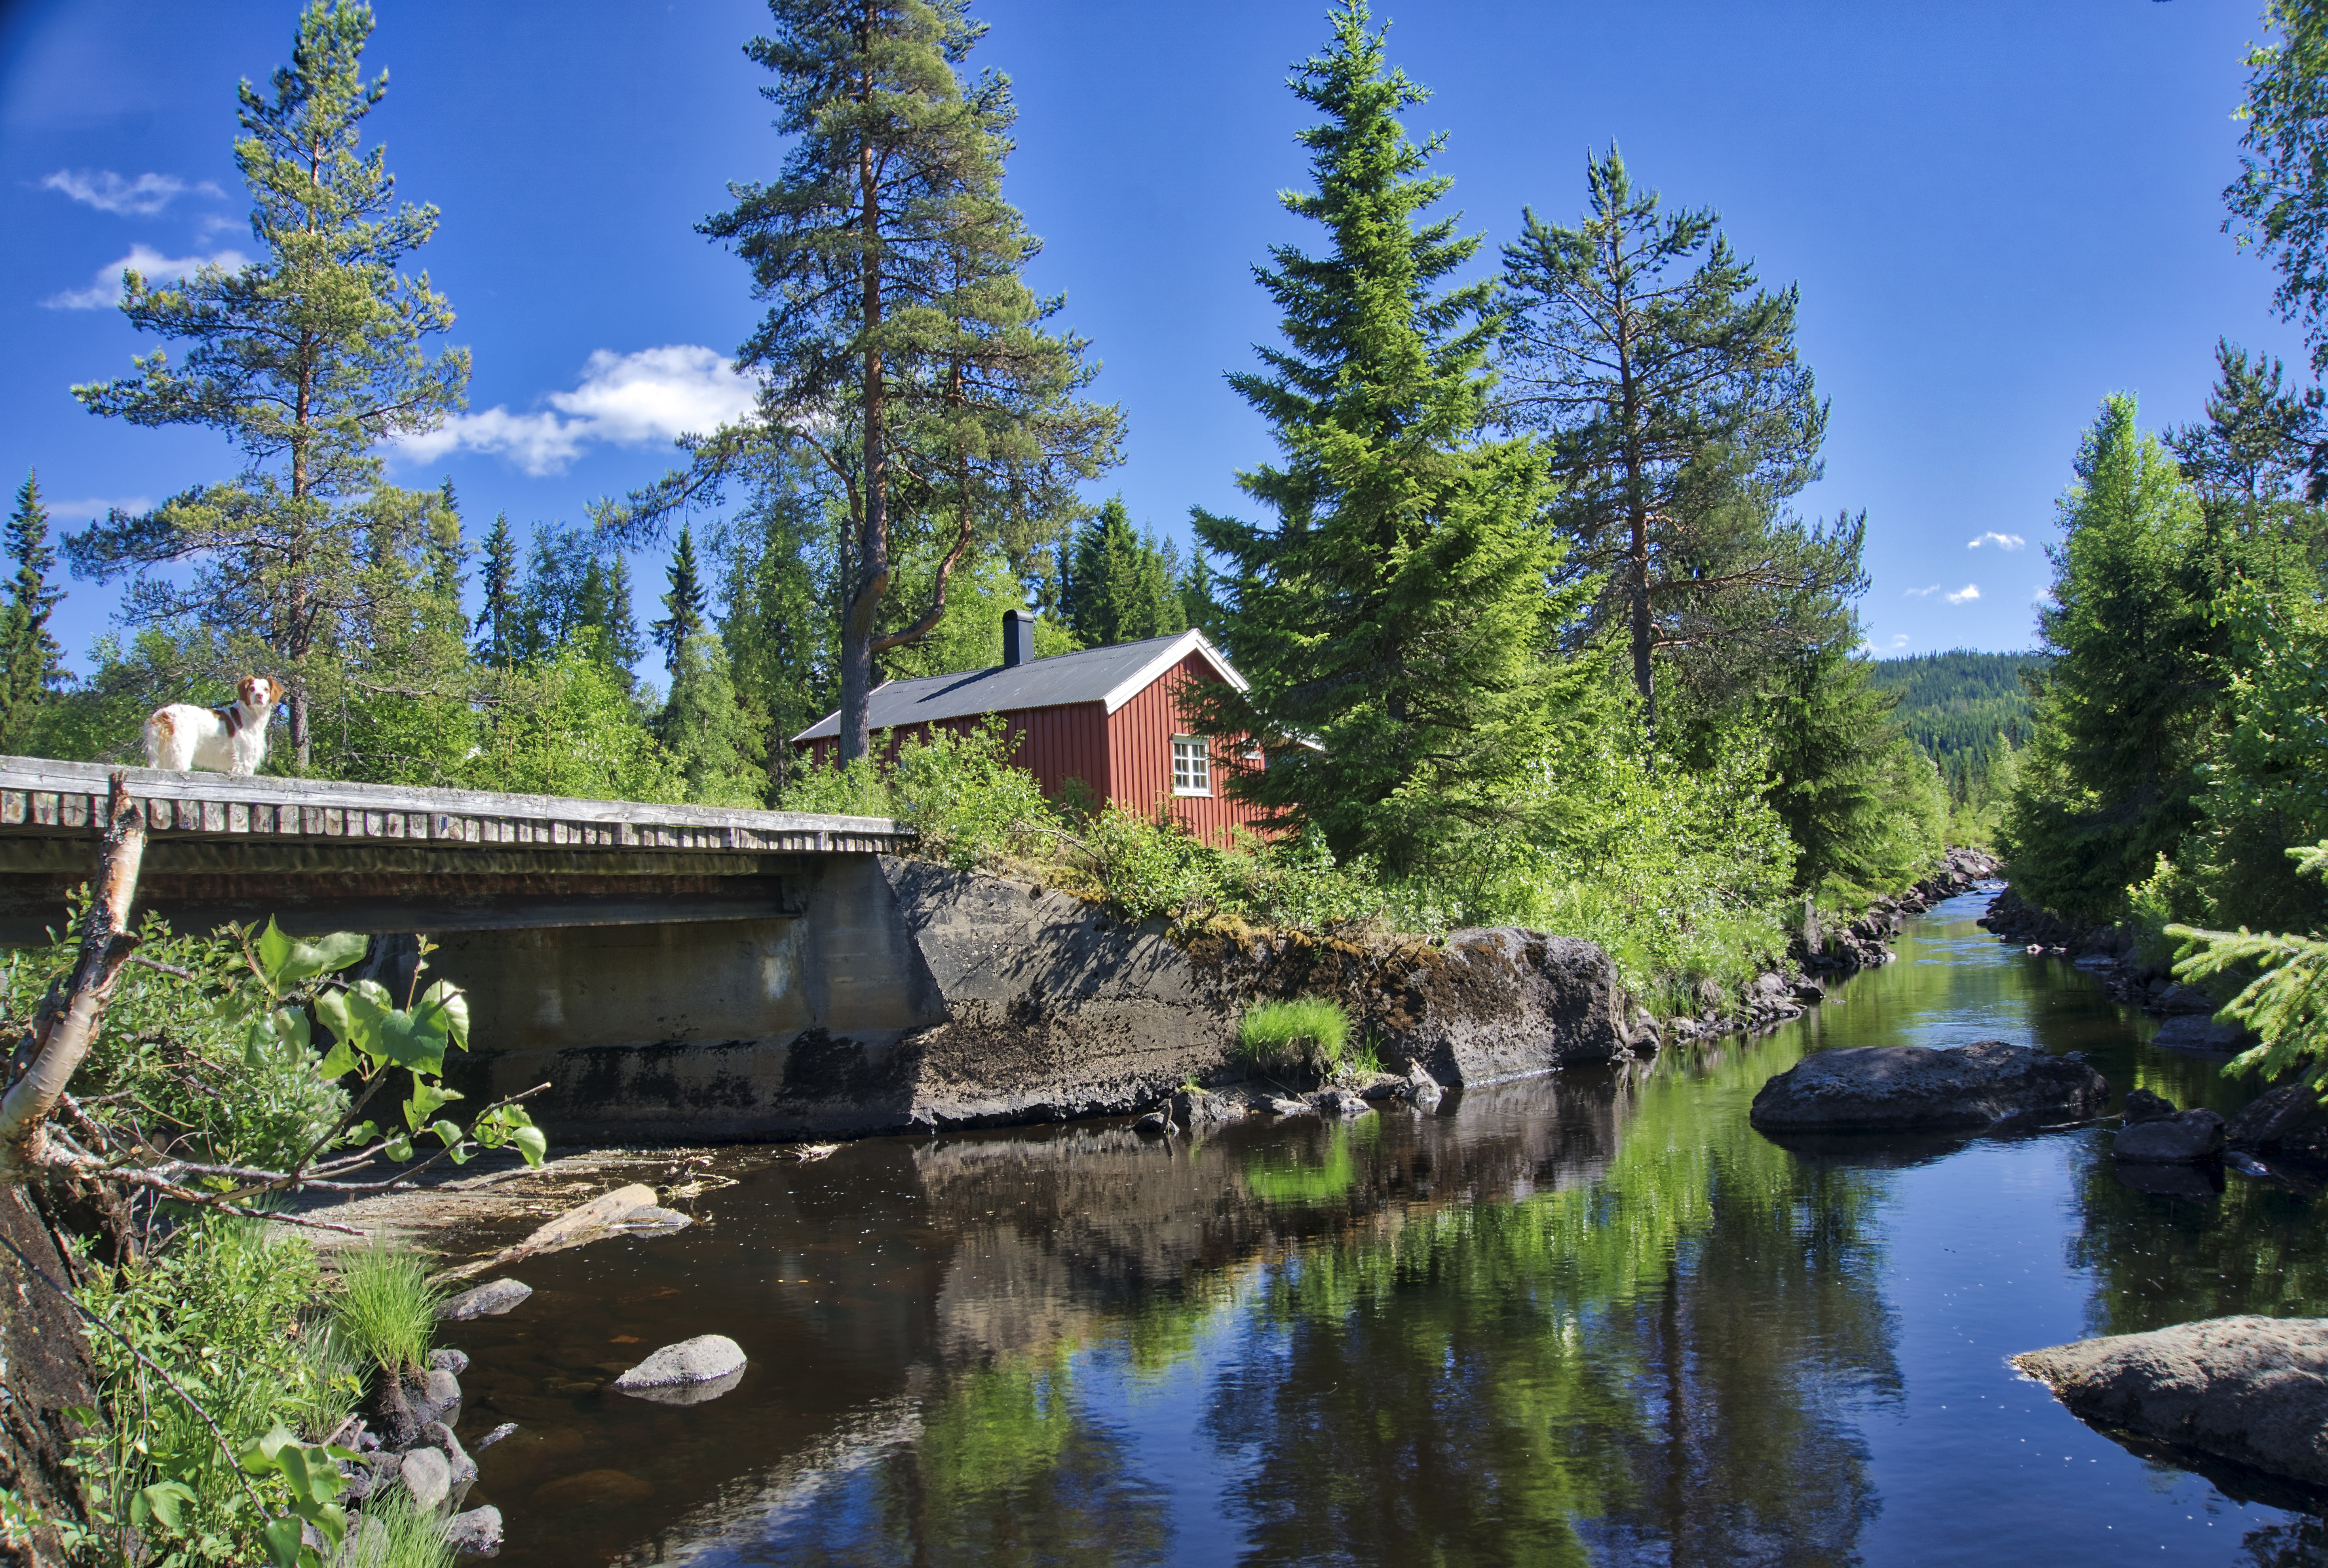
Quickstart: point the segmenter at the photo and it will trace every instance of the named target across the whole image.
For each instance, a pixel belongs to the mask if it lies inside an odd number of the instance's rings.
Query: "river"
[[[2112,1084],[2230,1112],[2245,1096],[2206,1059],[2152,1048],[2152,1024],[2063,962],[2023,955],[1973,925],[1985,894],[1948,901],[1906,930],[1894,962],[1770,1036],[1622,1072],[1568,1074],[1453,1095],[1440,1113],[1243,1125],[1188,1150],[1144,1142],[1119,1123],[856,1143],[808,1165],[743,1150],[722,1159],[738,1182],[695,1201],[703,1223],[670,1239],[603,1244],[524,1265],[537,1297],[508,1317],[450,1328],[445,1339],[473,1356],[464,1438],[515,1420],[518,1434],[484,1452],[471,1498],[504,1510],[507,1564],[1230,1563],[2328,1563],[2323,1526],[2135,1454],[2076,1421],[2005,1363],[2014,1351],[2227,1312],[2328,1312],[2313,1200],[2232,1174],[2223,1191],[2140,1192],[2118,1178],[2099,1127],[1976,1141],[1870,1140],[1845,1150],[1790,1153],[1750,1130],[1746,1108],[1760,1084],[1812,1050],[1998,1038],[2088,1052]],[[605,1380],[659,1344],[709,1331],[734,1337],[752,1358],[742,1385],[713,1404],[674,1409],[603,1392]]]

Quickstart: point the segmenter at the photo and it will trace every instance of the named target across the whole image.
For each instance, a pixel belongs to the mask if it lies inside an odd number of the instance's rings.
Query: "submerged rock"
[[[2240,1051],[2254,1042],[2254,1037],[2240,1025],[2220,1023],[2206,1015],[2186,1014],[2170,1018],[2160,1026],[2150,1043],[2163,1048],[2225,1053]]]
[[[2305,1084],[2291,1084],[2267,1092],[2234,1115],[2225,1128],[2225,1141],[2233,1148],[2270,1150],[2290,1141],[2293,1135],[2314,1130],[2319,1118],[2318,1092]]]
[[[436,1315],[441,1320],[465,1321],[480,1317],[505,1313],[530,1298],[533,1292],[531,1287],[513,1279],[503,1279],[488,1282],[451,1297],[439,1305]]]
[[[1758,1094],[1749,1114],[1753,1126],[1767,1132],[1825,1132],[1985,1129],[2007,1119],[2075,1118],[2091,1114],[2104,1103],[2107,1083],[2078,1052],[2058,1056],[1992,1039],[1947,1050],[1909,1047],[1876,1047],[1820,1052],[1769,1081]]]
[[[2311,1488],[2328,1489],[2328,1319],[2240,1316],[2194,1321],[2145,1333],[2089,1339],[2018,1355],[2014,1365],[2046,1384],[2072,1413],[2105,1429],[2117,1428]]]
[[[715,1397],[735,1387],[746,1366],[746,1357],[738,1344],[723,1335],[705,1335],[660,1348],[614,1381],[614,1388],[626,1394],[663,1403],[694,1404]]]
[[[1176,1130],[1175,1123],[1161,1112],[1150,1112],[1140,1117],[1134,1123],[1133,1130],[1141,1136],[1154,1138],[1170,1138]]]

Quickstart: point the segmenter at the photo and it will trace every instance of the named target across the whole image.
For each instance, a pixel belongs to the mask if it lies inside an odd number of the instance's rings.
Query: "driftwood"
[[[53,990],[21,1052],[29,1059],[0,1101],[0,1183],[20,1184],[44,1174],[78,1174],[95,1162],[92,1156],[61,1142],[50,1125],[72,1076],[97,1038],[123,968],[138,943],[128,924],[146,840],[144,814],[129,797],[126,775],[116,771],[109,779],[108,820],[75,970],[61,993]]]

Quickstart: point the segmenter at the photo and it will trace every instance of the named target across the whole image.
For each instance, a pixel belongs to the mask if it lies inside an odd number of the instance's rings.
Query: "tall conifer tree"
[[[499,513],[485,542],[483,572],[483,604],[475,625],[476,640],[474,645],[478,657],[496,668],[508,668],[521,658],[521,597],[517,551],[506,512]]]
[[[1363,0],[1347,0],[1331,14],[1332,42],[1298,68],[1292,89],[1324,117],[1298,138],[1310,150],[1316,191],[1282,197],[1290,211],[1324,226],[1329,249],[1320,257],[1281,245],[1256,276],[1283,313],[1283,346],[1261,350],[1264,371],[1231,375],[1231,384],[1271,421],[1282,462],[1240,474],[1239,486],[1275,515],[1264,523],[1196,512],[1202,541],[1230,565],[1222,624],[1251,693],[1208,688],[1202,722],[1216,735],[1258,734],[1266,765],[1231,768],[1231,788],[1289,824],[1320,829],[1337,853],[1371,853],[1394,872],[1422,869],[1464,829],[1504,822],[1519,783],[1543,755],[1564,695],[1582,676],[1547,656],[1578,597],[1549,591],[1562,549],[1544,521],[1543,461],[1529,441],[1485,439],[1491,378],[1484,362],[1497,325],[1489,282],[1438,289],[1478,249],[1450,218],[1420,221],[1451,183],[1425,171],[1441,141],[1410,142],[1399,117],[1427,95],[1388,64]]]
[[[8,750],[23,740],[36,710],[59,685],[62,650],[47,625],[63,594],[51,581],[58,557],[49,540],[49,516],[40,494],[36,473],[30,472],[18,491],[5,530],[5,554],[14,566],[5,605],[0,605],[0,750]]]
[[[1059,604],[1065,622],[1088,647],[1178,634],[1188,626],[1182,571],[1174,548],[1134,530],[1120,496],[1110,500],[1077,530],[1066,552]]]
[[[361,121],[384,97],[387,79],[363,80],[361,57],[375,19],[361,0],[318,0],[301,14],[291,65],[274,73],[271,95],[242,82],[236,161],[251,194],[260,259],[234,273],[208,267],[180,283],[157,286],[128,272],[121,310],[136,329],[192,344],[179,367],[160,352],[137,361],[137,375],[73,389],[91,411],[146,426],[198,425],[221,432],[241,446],[249,465],[235,482],[188,491],[142,517],[116,514],[66,540],[76,570],[102,581],[127,572],[138,579],[124,606],[133,624],[194,618],[266,653],[290,686],[291,738],[298,767],[309,763],[309,663],[329,653],[366,580],[362,557],[371,521],[355,503],[380,480],[379,440],[429,428],[462,403],[470,367],[465,349],[427,355],[424,340],[450,329],[454,314],[426,277],[398,268],[436,230],[436,209],[398,203],[381,149],[361,147]],[[151,569],[195,561],[191,577]]]
[[[1637,187],[1616,148],[1587,159],[1588,211],[1573,229],[1524,214],[1524,235],[1502,252],[1514,318],[1505,342],[1508,378],[1502,413],[1516,427],[1545,431],[1572,571],[1600,576],[1600,623],[1624,630],[1647,728],[1657,736],[1659,697],[1656,663],[1659,653],[1753,638],[1774,642],[1780,655],[1824,635],[1831,603],[1858,587],[1859,523],[1847,518],[1831,532],[1781,522],[1775,509],[1816,477],[1827,409],[1795,351],[1796,289],[1769,293],[1728,246],[1712,210],[1666,208],[1657,192]]]
[[[677,671],[681,652],[688,640],[704,629],[706,597],[699,577],[690,529],[683,524],[668,572],[669,590],[662,599],[667,615],[651,624],[650,632],[655,644],[663,652],[668,669]]]

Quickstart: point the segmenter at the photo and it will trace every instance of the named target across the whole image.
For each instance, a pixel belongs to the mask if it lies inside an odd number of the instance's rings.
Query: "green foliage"
[[[36,474],[28,471],[5,526],[5,554],[14,566],[5,605],[0,605],[0,753],[14,752],[33,729],[41,710],[62,684],[61,648],[47,625],[64,593],[52,583],[58,559],[49,540],[48,513],[41,499]]]
[[[1871,662],[1872,685],[1898,698],[1892,719],[1935,762],[1950,785],[1952,798],[1962,802],[2005,751],[2026,746],[2034,730],[2034,711],[2028,690],[2028,677],[2042,674],[2047,660],[2041,654],[1957,652],[1875,660]]]
[[[658,735],[685,785],[686,798],[695,803],[752,808],[764,806],[767,792],[765,718],[747,711],[738,700],[725,645],[713,634],[699,631],[685,641],[672,661],[671,697],[657,722]]]
[[[282,1546],[296,1544],[303,1516],[333,1535],[331,1512],[341,1485],[332,1452],[315,1446],[350,1413],[361,1389],[327,1325],[309,1314],[323,1282],[315,1254],[304,1239],[268,1239],[258,1224],[223,1216],[195,1215],[155,1250],[122,1272],[91,1269],[79,1296],[85,1308],[120,1334],[93,1333],[88,1338],[99,1376],[99,1401],[73,1459],[89,1497],[97,1542],[127,1560],[171,1564],[296,1561]],[[146,1362],[160,1365],[224,1430],[230,1453],[199,1415]],[[127,1550],[127,1531],[142,1534],[154,1558],[136,1557]]]
[[[1077,530],[1068,549],[1061,588],[1061,612],[1083,645],[1094,647],[1178,634],[1189,626],[1185,594],[1187,577],[1173,544],[1133,530],[1121,497],[1111,499]]]
[[[125,969],[100,1036],[76,1076],[75,1091],[98,1118],[171,1153],[203,1162],[286,1167],[333,1130],[348,1105],[335,1082],[317,1072],[315,1056],[292,1032],[252,1034],[248,1018],[272,1000],[258,984],[234,939],[174,936],[165,923],[150,916],[142,925],[139,959]],[[21,1038],[51,985],[71,973],[79,945],[70,935],[42,947],[14,950],[0,958],[0,1034]],[[77,893],[59,930],[76,932],[87,896]]]
[[[1774,783],[1770,800],[1798,850],[1795,889],[1835,899],[1863,901],[1910,882],[1945,850],[1948,803],[1933,765],[1889,720],[1894,699],[1873,684],[1871,665],[1837,644],[1806,650],[1789,661],[1770,706]]]
[[[454,316],[445,298],[398,267],[435,235],[436,210],[398,203],[381,150],[361,148],[361,122],[386,93],[386,79],[363,80],[361,55],[374,24],[370,6],[341,0],[304,9],[290,65],[274,73],[271,97],[243,82],[235,158],[254,202],[250,224],[261,258],[233,273],[210,266],[173,285],[126,274],[122,312],[135,328],[190,344],[183,365],[172,366],[161,352],[137,360],[136,376],[74,389],[91,411],[147,426],[198,425],[219,432],[242,449],[249,465],[235,481],[190,489],[143,516],[114,515],[66,540],[76,573],[102,581],[126,575],[135,579],[124,607],[132,624],[193,618],[213,627],[290,682],[295,759],[308,765],[307,687],[342,632],[342,618],[364,595],[366,518],[347,506],[379,483],[376,442],[430,428],[462,403],[470,367],[465,350],[427,355],[424,340],[449,330]]]
[[[1291,1000],[1258,1003],[1248,1009],[1240,1021],[1238,1036],[1239,1053],[1255,1071],[1279,1073],[1307,1069],[1323,1075],[1334,1075],[1344,1066],[1349,1025],[1346,1011],[1331,999],[1304,998]]]
[[[516,544],[506,512],[498,513],[485,544],[482,576],[483,603],[474,629],[477,638],[474,652],[480,660],[496,668],[506,668],[521,657],[522,636],[520,623],[519,569]]]
[[[490,701],[479,755],[468,760],[463,782],[469,787],[578,798],[664,802],[682,801],[687,787],[666,750],[654,739],[625,675],[603,651],[603,640],[587,629],[540,662],[493,673],[487,687]]]
[[[442,1287],[429,1283],[427,1263],[376,1237],[368,1245],[343,1250],[338,1256],[339,1288],[330,1303],[331,1319],[343,1343],[369,1365],[392,1374],[421,1368],[434,1339],[436,1309],[445,1293]]]
[[[649,629],[655,644],[663,651],[667,666],[676,670],[686,643],[705,629],[706,596],[702,586],[690,528],[682,525],[668,572],[669,590],[662,598],[666,617],[652,624]]]
[[[361,1528],[354,1529],[355,1542],[352,1555],[334,1563],[333,1568],[454,1568],[457,1554],[445,1538],[443,1523],[435,1511],[421,1509],[404,1488],[395,1487],[378,1494],[365,1504]]]
[[[1587,156],[1588,211],[1574,229],[1544,221],[1526,211],[1523,237],[1502,252],[1512,318],[1504,343],[1508,380],[1500,412],[1516,427],[1544,431],[1569,576],[1593,593],[1591,634],[1620,634],[1630,645],[1632,679],[1652,744],[1694,755],[1679,735],[1658,736],[1660,664],[1693,691],[1688,705],[1721,722],[1757,685],[1756,660],[1833,636],[1839,599],[1863,587],[1859,560],[1863,519],[1810,528],[1783,514],[1785,503],[1817,477],[1827,411],[1795,348],[1798,290],[1769,293],[1729,247],[1711,209],[1666,209],[1657,192],[1637,188],[1614,145],[1605,156]]]
[[[1497,327],[1490,280],[1439,289],[1478,249],[1450,219],[1421,220],[1449,189],[1449,177],[1426,172],[1441,141],[1410,142],[1399,117],[1427,95],[1389,64],[1361,0],[1347,0],[1332,12],[1328,49],[1300,65],[1291,87],[1322,119],[1301,132],[1317,190],[1281,197],[1290,212],[1325,226],[1325,255],[1279,245],[1257,277],[1282,314],[1283,346],[1261,350],[1263,371],[1232,375],[1231,386],[1269,420],[1282,462],[1240,474],[1239,487],[1274,515],[1266,524],[1196,512],[1202,543],[1230,564],[1219,624],[1250,691],[1202,688],[1198,727],[1217,737],[1257,737],[1264,765],[1225,769],[1229,793],[1265,807],[1276,823],[1319,831],[1338,857],[1369,856],[1399,875],[1418,873],[1474,833],[1510,826],[1512,793],[1581,697],[1584,667],[1546,657],[1586,593],[1551,588],[1562,548],[1540,516],[1547,496],[1541,455],[1528,440],[1488,440],[1488,348]]]
[[[2328,6],[2316,0],[2267,0],[2264,18],[2279,38],[2250,50],[2240,174],[2223,192],[2237,232],[2276,262],[2283,278],[2274,297],[2283,318],[2300,320],[2314,351],[2314,371],[2328,368],[2328,183],[2323,177],[2328,155]]]
[[[2258,1076],[2269,1084],[2294,1076],[2316,1088],[2328,1089],[2328,937],[2211,930],[2177,924],[2165,926],[2164,935],[2181,945],[2173,970],[2178,978],[2193,984],[2220,978],[2245,978],[2245,984],[2218,1015],[2247,1025],[2262,1042],[2226,1065],[2225,1072]],[[2328,840],[2288,852],[2306,877],[2328,879]]]

